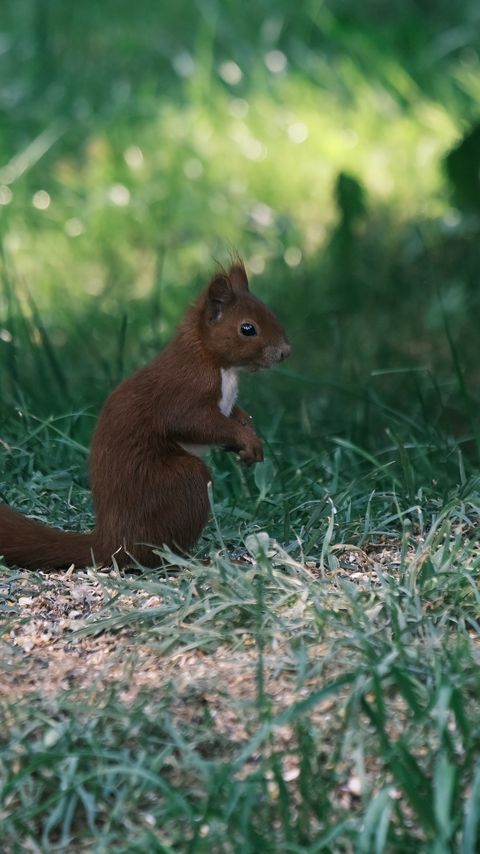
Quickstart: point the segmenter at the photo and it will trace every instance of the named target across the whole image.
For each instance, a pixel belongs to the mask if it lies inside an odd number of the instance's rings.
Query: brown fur
[[[262,446],[245,412],[235,405],[228,417],[219,410],[221,391],[221,369],[240,368],[251,370],[270,366],[288,356],[290,348],[279,321],[248,289],[247,276],[240,261],[217,274],[187,313],[174,338],[159,356],[116,388],[105,403],[93,437],[90,462],[90,478],[97,526],[92,533],[75,534],[48,527],[27,518],[0,504],[0,553],[7,563],[34,568],[66,567],[72,563],[80,566],[109,563],[115,553],[120,563],[127,563],[131,556],[146,566],[159,562],[149,546],[166,546],[186,552],[197,541],[208,519],[209,509],[207,485],[212,477],[203,460],[183,449],[178,442],[225,447],[236,452],[246,465],[263,459]],[[249,322],[255,324],[257,335],[249,338],[241,334],[240,325]]]

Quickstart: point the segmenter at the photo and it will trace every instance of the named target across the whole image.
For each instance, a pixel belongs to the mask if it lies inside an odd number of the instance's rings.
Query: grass
[[[264,0],[245,16],[229,4],[179,4],[161,12],[147,0],[134,6],[21,2],[4,4],[0,29],[0,158],[0,499],[49,523],[83,531],[93,523],[86,473],[89,441],[99,406],[113,385],[162,347],[193,293],[232,247],[243,252],[257,291],[281,314],[295,347],[291,361],[266,376],[242,377],[242,398],[265,442],[266,461],[246,472],[229,456],[213,453],[212,520],[189,561],[167,553],[159,570],[34,573],[1,568],[0,797],[1,851],[64,852],[376,852],[475,853],[480,835],[479,582],[478,218],[454,207],[442,160],[478,113],[477,9],[467,2],[420,13],[415,3],[391,4],[387,18],[348,3],[302,4],[296,9]]]
[[[429,438],[387,443],[374,454],[341,438],[290,445],[286,426],[281,440],[272,438],[267,463],[247,474],[216,459],[215,518],[191,561],[166,555],[166,565],[156,572],[43,574],[2,571],[4,667],[1,763],[3,844],[6,850],[107,850],[388,851],[475,851],[478,837],[479,780],[478,637],[480,551],[476,534],[480,512],[478,479],[457,446],[443,448]],[[31,422],[7,457],[6,498],[55,522],[81,528],[89,524],[87,489],[74,485],[85,458],[83,449],[65,439],[69,426]],[[34,461],[48,455],[52,478],[39,476]]]

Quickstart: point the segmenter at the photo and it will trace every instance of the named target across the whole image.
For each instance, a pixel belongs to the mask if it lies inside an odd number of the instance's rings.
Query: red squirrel
[[[265,369],[287,358],[291,349],[282,326],[273,313],[249,291],[247,276],[242,261],[236,261],[228,271],[219,271],[187,312],[173,339],[154,360],[121,383],[109,396],[101,412],[91,445],[90,478],[96,521],[95,530],[85,533],[67,532],[38,523],[0,503],[0,553],[6,563],[28,568],[60,568],[70,566],[108,565],[114,557],[121,566],[135,560],[147,567],[160,562],[150,546],[167,546],[176,551],[187,552],[198,539],[209,517],[208,485],[212,476],[201,456],[212,445],[236,452],[247,466],[263,459],[262,445],[247,414],[236,405],[238,371]]]

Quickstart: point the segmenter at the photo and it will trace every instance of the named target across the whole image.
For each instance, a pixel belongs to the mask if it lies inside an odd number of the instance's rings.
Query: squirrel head
[[[272,366],[288,357],[291,349],[283,327],[277,318],[260,300],[250,293],[246,271],[241,261],[237,261],[230,266],[229,271],[221,271],[215,275],[202,295],[202,335],[204,344],[222,368],[242,368],[252,371]]]

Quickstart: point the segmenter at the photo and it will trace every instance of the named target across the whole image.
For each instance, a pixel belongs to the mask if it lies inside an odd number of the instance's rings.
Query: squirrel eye
[[[249,337],[254,336],[258,333],[257,332],[256,329],[254,325],[254,324],[247,322],[241,324],[240,328],[241,334]]]

